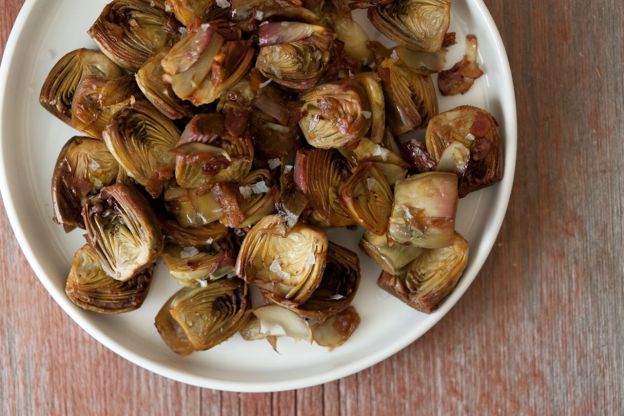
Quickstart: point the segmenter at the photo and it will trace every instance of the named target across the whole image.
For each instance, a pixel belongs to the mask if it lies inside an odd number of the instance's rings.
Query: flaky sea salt
[[[226,8],[230,7],[230,2],[227,0],[216,0],[216,4],[221,8]]]
[[[278,158],[272,158],[274,159],[269,159],[267,162],[271,170],[274,170],[281,165],[281,160]]]
[[[189,247],[185,247],[181,250],[180,255],[181,258],[184,259],[190,258],[198,254],[199,252],[200,251],[196,248],[191,246]]]
[[[372,117],[372,113],[369,111],[362,111],[362,114],[364,118],[369,119]]]
[[[251,184],[251,189],[254,194],[260,194],[269,192],[270,188],[268,187],[264,181],[260,181],[256,183],[252,185]]]

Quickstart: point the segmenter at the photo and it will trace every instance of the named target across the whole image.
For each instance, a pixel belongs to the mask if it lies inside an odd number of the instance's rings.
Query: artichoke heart
[[[65,144],[58,157],[55,167],[52,182],[52,198],[54,210],[54,220],[64,226],[66,233],[77,227],[84,228],[82,216],[82,207],[86,202],[88,197],[98,192],[102,188],[116,182],[119,172],[119,166],[102,141],[86,137],[73,137]]]
[[[368,231],[365,232],[359,245],[362,250],[377,262],[384,271],[394,275],[400,274],[405,271],[405,267],[419,256],[420,256],[424,249],[413,245],[407,244],[406,245],[400,244],[389,245],[386,234],[375,234]]]
[[[349,146],[353,147],[358,145],[360,139],[369,132],[372,122],[372,114],[370,102],[366,91],[359,82],[349,79],[341,82],[320,85],[304,94],[301,98],[303,102],[301,110],[303,116],[299,122],[302,132],[310,145],[320,149],[338,148]]]
[[[220,241],[228,237],[229,233],[227,227],[218,222],[213,222],[203,226],[197,227],[185,227],[180,225],[177,220],[170,218],[165,218],[161,217],[159,220],[164,233],[168,241],[184,246],[210,245],[214,242]]]
[[[440,114],[432,119],[427,129],[426,136],[426,142],[427,150],[438,164],[440,170],[450,170],[459,174],[459,196],[463,197],[472,192],[494,184],[502,179],[504,166],[502,142],[497,123],[493,116],[486,111],[472,106],[462,106]]]
[[[387,108],[388,124],[394,135],[402,135],[428,123],[430,119],[438,113],[438,102],[434,84],[431,76],[420,74],[397,62],[392,59],[387,59],[382,62],[381,66],[384,76],[382,76]]]
[[[438,248],[447,246],[452,242],[455,234],[455,219],[458,199],[457,182],[457,176],[451,173],[437,172],[429,172],[410,177],[396,183],[392,214],[389,220],[388,233],[389,240],[393,243],[402,244],[409,244],[425,248]]]
[[[53,66],[43,85],[40,94],[40,104],[51,113],[66,123],[71,125],[73,98],[79,83],[86,76],[94,76],[112,78],[117,78],[123,75],[122,69],[100,52],[87,49],[79,49],[70,52],[65,55]]]
[[[129,312],[138,309],[143,303],[148,293],[152,278],[153,268],[149,267],[125,282],[118,281],[107,275],[101,266],[95,250],[90,245],[85,245],[74,254],[72,266],[66,281],[65,292],[71,301],[82,309],[105,314],[113,314]]]
[[[101,139],[105,128],[115,114],[126,106],[133,104],[140,95],[133,78],[128,76],[112,79],[95,76],[85,76],[77,87],[72,104],[72,112],[71,125],[89,136]]]
[[[246,75],[252,63],[254,52],[250,40],[240,40],[240,32],[219,22],[213,22],[200,25],[197,29],[191,31],[176,44],[171,49],[161,61],[165,74],[165,79],[170,83],[173,90],[179,98],[189,101],[195,105],[209,104],[217,100],[221,94],[233,86]]]
[[[138,71],[135,76],[136,82],[139,87],[145,96],[159,111],[170,119],[175,120],[192,116],[191,106],[184,102],[176,96],[170,84],[165,82],[163,78],[165,74],[161,64],[162,59],[168,54],[170,48],[164,48],[148,60]]]
[[[225,341],[241,329],[247,320],[247,311],[250,305],[247,285],[238,278],[217,280],[208,283],[204,287],[190,288],[183,288],[172,296],[164,305],[155,318],[155,325],[164,342],[176,353],[182,355],[187,355],[195,351],[202,351],[207,350]]]
[[[450,18],[451,0],[397,0],[391,4],[369,9],[368,16],[372,24],[383,34],[389,38],[409,48],[426,52],[435,52],[442,48],[445,36],[450,24]]]
[[[303,149],[297,152],[294,175],[298,189],[305,194],[314,210],[312,217],[314,223],[322,227],[342,227],[356,224],[355,220],[347,213],[339,194],[340,187],[349,176],[349,170],[346,160],[335,150],[314,149],[310,150]]]
[[[394,139],[389,132],[386,132],[386,136],[381,144],[377,144],[368,138],[362,138],[359,145],[351,151],[344,149],[340,151],[348,157],[355,166],[364,163],[373,163],[378,170],[383,174],[390,185],[394,185],[399,180],[404,179],[407,174],[407,169],[409,166],[402,158],[399,154],[389,149],[390,146],[395,147]],[[387,140],[393,141],[387,144]]]
[[[344,182],[340,189],[340,195],[346,208],[356,222],[366,229],[378,234],[382,234],[386,232],[389,217],[391,213],[393,197],[391,188],[384,175],[373,163],[367,162],[359,165],[348,180]]]
[[[200,227],[219,220],[222,215],[222,208],[209,191],[202,191],[199,189],[187,189],[174,186],[169,186],[164,193],[164,197],[166,209],[174,216],[179,224],[184,227]]]
[[[194,287],[200,284],[204,280],[215,280],[223,277],[233,272],[235,260],[230,251],[224,249],[217,244],[201,246],[180,246],[176,244],[168,244],[165,248],[162,254],[163,260],[172,277],[181,285],[190,287]]]
[[[426,250],[410,265],[406,273],[397,275],[393,275],[384,271],[377,282],[380,287],[421,312],[430,313],[436,309],[439,305],[452,291],[458,282],[466,267],[468,259],[469,243],[460,235],[456,232],[449,246],[441,248]]]
[[[315,86],[328,68],[334,39],[334,35],[327,27],[297,22],[270,22],[260,26],[258,30],[260,49],[256,62],[256,67],[264,76],[281,85],[297,90],[305,90]]]
[[[243,228],[251,226],[258,222],[264,217],[271,214],[275,211],[275,205],[280,194],[278,188],[274,186],[270,171],[263,169],[254,170],[242,180],[239,185],[239,192],[241,193],[242,199],[240,206],[244,218],[238,228]]]
[[[352,335],[359,326],[361,320],[359,315],[353,306],[349,306],[348,308],[330,317],[323,322],[312,326],[312,333],[314,341],[319,345],[329,348],[330,351],[344,344]]]
[[[341,312],[348,308],[355,296],[360,282],[360,274],[359,259],[357,254],[330,241],[325,269],[319,286],[305,302],[299,305],[286,300],[272,297],[269,293],[265,294],[268,299],[290,309],[302,317],[316,323],[322,323],[331,316]]]
[[[100,15],[88,32],[91,38],[110,59],[121,67],[130,71],[135,72],[153,55],[164,47],[171,47],[179,37],[179,23],[165,11],[164,0],[114,0],[105,7]]]
[[[175,154],[171,151],[179,141],[180,134],[176,126],[167,118],[146,101],[138,101],[133,105],[125,107],[115,115],[103,133],[104,140],[109,150],[118,162],[135,181],[144,186],[153,197],[159,196],[168,180],[173,176],[175,164]]]
[[[166,7],[172,11],[178,21],[179,21],[187,27],[195,27],[200,25],[202,21],[209,20],[210,12],[216,4],[216,0],[165,0]]]
[[[236,264],[236,273],[250,283],[270,292],[277,298],[282,298],[300,304],[306,301],[320,284],[325,266],[329,243],[326,234],[322,231],[306,224],[299,223],[285,233],[278,215],[265,216],[247,234],[240,248]]]
[[[176,149],[177,156],[175,174],[179,186],[186,188],[198,188],[212,185],[216,183],[241,181],[250,171],[254,155],[254,147],[250,138],[236,136],[226,129],[223,116],[216,113],[207,113],[195,116],[187,126]]]
[[[139,272],[151,266],[157,258],[163,247],[163,236],[156,217],[146,199],[134,188],[121,184],[115,184],[102,189],[98,195],[90,199],[83,209],[83,216],[86,227],[88,242],[95,250],[104,271],[116,280],[127,281]]]

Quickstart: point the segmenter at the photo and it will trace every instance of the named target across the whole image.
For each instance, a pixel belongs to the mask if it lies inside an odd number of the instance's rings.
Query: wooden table
[[[379,365],[345,379],[309,389],[273,394],[232,394],[191,387],[154,375],[124,360],[94,341],[62,312],[35,277],[19,249],[4,213],[0,217],[0,311],[0,414],[101,414],[268,415],[324,415],[536,414],[624,414],[624,262],[623,225],[624,195],[624,130],[624,2],[620,0],[521,0],[487,0],[507,47],[515,80],[519,118],[519,148],[516,184],[507,216],[495,247],[479,277],[456,307],[433,329],[414,344]],[[3,47],[22,0],[0,0],[0,43]]]

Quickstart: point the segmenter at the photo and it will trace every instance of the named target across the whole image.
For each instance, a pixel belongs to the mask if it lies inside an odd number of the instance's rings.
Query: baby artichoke
[[[114,62],[125,69],[135,72],[154,54],[163,48],[172,46],[179,37],[179,25],[175,19],[166,12],[163,0],[112,0],[104,9],[88,32],[91,37],[103,52]]]
[[[75,253],[65,287],[65,292],[71,301],[82,309],[105,314],[114,314],[128,312],[138,309],[143,303],[148,293],[152,277],[153,267],[149,267],[126,281],[115,280],[102,269],[100,262],[94,249],[86,244]]]
[[[72,112],[72,103],[76,89],[84,76],[94,76],[112,78],[117,78],[123,75],[123,70],[100,52],[87,49],[78,49],[66,54],[53,66],[43,85],[40,94],[40,103],[44,108],[67,124],[71,124]]]
[[[175,164],[175,155],[172,150],[178,142],[180,134],[176,126],[167,118],[146,101],[138,101],[116,113],[102,134],[106,145],[117,161],[134,180],[145,187],[154,198],[160,195],[166,182],[173,176]]]
[[[439,115],[431,120],[427,129],[426,140],[427,149],[433,158],[438,164],[440,170],[449,170],[459,174],[459,196],[463,197],[472,192],[491,185],[501,180],[503,175],[504,165],[501,136],[498,130],[498,125],[493,116],[486,111],[472,106],[462,106]]]
[[[179,98],[189,101],[195,105],[209,104],[217,100],[221,94],[230,88],[246,75],[252,63],[254,52],[250,40],[240,40],[240,32],[220,20],[210,23],[206,23],[191,31],[173,46],[161,62],[165,73],[165,80],[170,83],[173,90]]]
[[[360,278],[359,258],[355,253],[330,241],[325,269],[319,286],[305,302],[300,304],[277,298],[273,298],[270,293],[266,294],[268,298],[292,310],[300,316],[317,323],[323,322],[331,316],[341,312],[349,307],[358,289]]]
[[[388,236],[391,243],[410,244],[425,248],[438,248],[447,246],[452,242],[455,234],[455,220],[458,196],[457,189],[457,178],[455,174],[439,172],[429,172],[410,177],[395,184],[394,200],[388,228]]]
[[[65,144],[58,157],[52,179],[52,198],[54,210],[54,220],[64,226],[66,233],[77,227],[85,228],[82,217],[82,207],[87,201],[88,197],[97,193],[102,188],[116,182],[119,172],[119,166],[102,141],[86,137],[73,137]]]
[[[411,264],[405,274],[393,275],[385,271],[381,275],[378,281],[380,287],[421,312],[430,313],[436,309],[439,305],[453,290],[467,265],[469,246],[467,241],[460,235],[455,233],[449,246],[441,248],[426,250]]]
[[[428,52],[436,52],[442,47],[450,22],[450,16],[451,0],[397,0],[391,4],[369,9],[368,16],[373,25],[382,33],[391,39],[412,49]]]
[[[128,76],[112,79],[94,76],[85,76],[77,87],[72,104],[72,111],[71,126],[93,137],[101,139],[103,131],[115,114],[123,108],[135,102],[140,93],[132,77]]]
[[[340,195],[345,207],[357,223],[363,227],[377,234],[385,234],[388,225],[388,221],[392,208],[393,197],[391,188],[384,175],[378,170],[372,162],[359,164],[352,176],[343,183],[340,189]]]
[[[160,310],[155,319],[155,325],[164,342],[176,353],[182,355],[187,355],[195,351],[207,350],[225,341],[237,332],[245,323],[247,319],[247,311],[250,305],[247,286],[238,279],[223,279],[207,283],[204,287],[190,288],[183,288],[171,297]]]
[[[260,26],[258,30],[260,51],[256,61],[256,68],[266,77],[283,86],[298,90],[305,90],[315,86],[328,68],[334,38],[334,34],[328,29],[322,26],[296,22],[270,22]]]
[[[164,48],[152,57],[140,68],[135,77],[137,84],[145,96],[159,111],[170,119],[175,120],[191,116],[192,112],[189,105],[186,104],[176,96],[170,84],[164,81],[163,76],[165,74],[161,64],[162,59],[168,54],[170,48]]]
[[[253,142],[247,137],[240,137],[227,130],[222,115],[215,113],[203,113],[195,116],[186,127],[175,150],[177,157],[175,174],[178,184],[185,188],[198,188],[224,182],[237,182],[244,178],[250,171],[254,155],[254,149]]]
[[[115,184],[102,189],[98,195],[90,199],[83,209],[83,216],[87,232],[87,240],[94,249],[100,261],[103,270],[110,276],[117,280],[124,281],[129,280],[139,272],[152,266],[163,248],[163,240],[162,233],[152,209],[146,199],[135,189],[129,186],[121,184]]]
[[[335,150],[309,149],[302,149],[297,152],[296,161],[294,169],[294,178],[299,190],[305,194],[313,208],[312,221],[320,227],[342,227],[352,225],[356,223],[347,212],[340,197],[340,188],[350,175],[346,160]]]
[[[398,136],[404,134],[428,123],[430,118],[438,114],[438,103],[434,85],[431,76],[420,74],[397,62],[390,58],[383,61],[380,65],[387,107],[388,124],[393,134]]]
[[[287,232],[283,229],[279,216],[273,215],[265,217],[254,226],[247,234],[240,248],[236,264],[236,273],[250,283],[270,292],[277,298],[288,300],[296,304],[301,304],[308,300],[319,285],[324,271],[329,243],[327,237],[324,232],[306,224],[299,223]]]
[[[233,272],[234,268],[234,259],[230,251],[225,249],[217,244],[213,244],[204,246],[180,246],[176,244],[168,244],[165,248],[162,254],[163,260],[172,277],[181,285],[191,287],[199,286],[203,280],[215,280],[223,277]]]

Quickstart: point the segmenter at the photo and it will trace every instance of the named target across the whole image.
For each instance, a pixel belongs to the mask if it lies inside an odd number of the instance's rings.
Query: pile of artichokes
[[[52,69],[43,86],[39,101],[48,111],[83,134],[67,141],[58,158],[52,180],[54,220],[68,232],[78,227],[86,230],[86,244],[75,253],[65,290],[76,306],[99,313],[120,313],[138,309],[147,296],[157,259],[162,258],[173,279],[183,287],[171,296],[155,318],[156,328],[172,351],[184,355],[214,347],[238,332],[247,340],[267,339],[274,347],[279,337],[287,336],[334,348],[347,341],[361,321],[352,304],[360,281],[359,255],[328,240],[325,228],[361,226],[366,230],[359,246],[383,267],[378,285],[419,311],[432,312],[454,288],[468,261],[468,242],[454,229],[458,198],[502,179],[502,144],[494,118],[484,110],[467,106],[439,114],[433,75],[442,70],[449,41],[450,0],[137,0],[115,0],[107,5],[88,33],[100,50],[80,49],[65,54]],[[370,39],[352,16],[352,9],[367,9],[371,23],[398,46],[390,49]],[[478,63],[470,60],[471,71],[447,75],[451,83],[479,73]],[[425,128],[425,141],[405,140],[404,134]],[[250,290],[253,286],[262,294],[263,305],[252,305]]]

